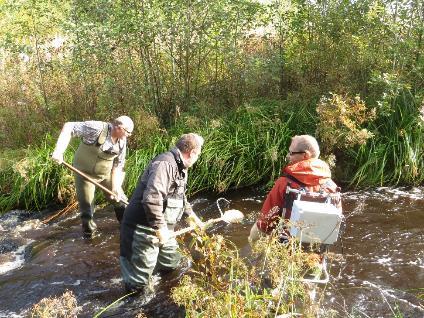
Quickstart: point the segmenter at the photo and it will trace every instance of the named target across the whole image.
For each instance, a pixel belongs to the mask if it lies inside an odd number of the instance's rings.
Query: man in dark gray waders
[[[82,140],[74,156],[73,166],[97,182],[114,192],[117,195],[113,197],[105,193],[106,199],[113,203],[117,220],[121,221],[125,207],[123,203],[119,203],[121,199],[127,200],[122,189],[124,175],[123,169],[125,160],[127,137],[131,135],[134,127],[133,121],[127,116],[120,116],[110,123],[99,121],[71,122],[65,123],[59,137],[54,151],[51,158],[60,164],[63,162],[63,155],[70,141],[71,137],[80,137]],[[97,227],[93,219],[95,201],[95,185],[88,181],[83,177],[75,172],[75,184],[78,203],[82,221],[82,227],[84,236],[90,237],[95,231]]]
[[[152,274],[155,268],[160,271],[169,271],[175,269],[179,264],[181,257],[178,251],[178,243],[173,235],[175,225],[181,218],[183,214],[187,214],[189,223],[203,228],[204,224],[194,213],[186,198],[185,192],[187,181],[187,168],[191,167],[198,159],[204,141],[202,137],[193,133],[183,134],[176,144],[176,147],[167,152],[160,154],[152,160],[139,179],[137,186],[125,211],[121,227],[120,258],[121,271],[125,287],[129,291],[141,292],[149,290]]]

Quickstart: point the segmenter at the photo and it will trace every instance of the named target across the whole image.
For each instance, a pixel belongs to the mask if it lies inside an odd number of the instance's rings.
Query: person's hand
[[[200,220],[200,219],[196,214],[192,213],[191,215],[187,217],[187,220],[190,226],[195,227],[199,227],[202,231],[205,230],[206,224]]]
[[[52,157],[52,160],[59,164],[62,164],[64,160],[63,157],[63,153],[62,153],[58,151],[54,151],[51,157]]]
[[[255,222],[250,231],[250,233],[248,239],[249,244],[251,245],[253,244],[263,236],[264,236],[264,233],[260,231],[258,227],[257,228],[257,223]]]
[[[116,194],[115,195],[111,195],[111,199],[116,201],[117,202],[124,202],[128,200],[128,199],[124,192],[122,188],[118,188],[120,189],[113,189],[112,192]]]
[[[166,243],[171,237],[172,236],[172,232],[167,229],[169,228],[165,227],[159,228],[161,229],[156,230],[156,235],[159,241],[159,244],[162,245]]]

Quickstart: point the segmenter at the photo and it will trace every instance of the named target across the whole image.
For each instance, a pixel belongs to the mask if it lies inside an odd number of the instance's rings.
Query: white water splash
[[[21,246],[15,251],[11,253],[15,258],[15,260],[14,261],[6,262],[2,264],[0,264],[0,275],[4,274],[12,270],[16,269],[20,267],[24,264],[25,260],[25,251],[26,247],[30,245],[33,241],[34,240],[30,240],[27,244]]]
[[[424,313],[424,309],[421,305],[417,305],[405,299],[401,298],[397,295],[395,294],[399,294],[402,291],[389,289],[384,289],[381,287],[371,282],[367,281],[363,281],[363,285],[369,286],[378,290],[383,298],[384,301],[391,307],[386,298],[390,298],[395,300],[397,302],[403,303],[415,309],[418,309],[419,311]]]
[[[75,286],[79,286],[81,284],[81,280],[76,280],[75,282],[71,283],[67,283],[64,281],[51,282],[50,284],[53,285],[62,285]]]
[[[121,276],[120,278],[112,278],[110,281],[112,285],[116,285],[121,284],[123,280],[122,280]]]
[[[22,315],[10,312],[0,312],[0,318],[22,318],[25,316],[23,315]]]
[[[406,198],[414,200],[424,200],[424,188],[420,187],[407,188],[403,187],[379,187],[371,191],[365,191],[349,192],[343,193],[343,198],[360,201],[369,198],[381,199],[390,202],[396,200],[400,198]]]
[[[383,258],[379,258],[377,261],[377,263],[385,265],[388,265],[392,264],[392,261],[390,257],[382,257]]]
[[[19,232],[24,232],[32,229],[36,229],[40,228],[44,226],[45,227],[46,225],[41,222],[41,221],[37,219],[35,220],[31,220],[25,221],[20,225],[17,226],[14,230],[14,232],[21,233]]]

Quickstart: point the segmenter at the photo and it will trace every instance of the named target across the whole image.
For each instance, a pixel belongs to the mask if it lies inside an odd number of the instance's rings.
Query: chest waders
[[[185,182],[184,177],[181,176],[176,180],[177,186],[174,193],[169,196],[166,201],[166,207],[164,211],[164,218],[169,230],[174,230],[176,224],[181,218],[183,214],[184,210],[184,202]]]
[[[110,189],[111,184],[111,172],[114,160],[119,155],[105,153],[100,149],[102,144],[105,142],[108,131],[108,124],[105,124],[103,129],[96,143],[89,145],[81,142],[74,156],[73,166],[86,174],[99,183]],[[78,203],[81,216],[84,234],[88,235],[95,231],[96,227],[95,223],[93,222],[95,190],[95,186],[78,174],[74,174],[75,180],[75,185]],[[109,198],[109,196],[105,194],[105,198]]]
[[[151,288],[151,277],[155,268],[161,271],[169,271],[175,269],[179,264],[181,260],[181,255],[178,250],[178,244],[174,236],[162,245],[157,244],[157,237],[153,228],[137,224],[133,230],[132,236],[121,232],[121,249],[120,264],[122,277],[125,285],[128,291],[138,290],[142,290],[146,288]],[[186,180],[184,173],[180,168],[178,174],[172,182],[175,183],[175,188],[172,193],[168,195],[164,204],[164,208],[163,212],[165,221],[169,230],[173,231],[176,224],[181,218],[184,212]],[[123,245],[130,247],[131,251],[128,255],[122,257],[122,251]],[[175,160],[179,165],[174,153],[174,158],[167,159],[167,161]],[[125,222],[121,230],[125,228]]]

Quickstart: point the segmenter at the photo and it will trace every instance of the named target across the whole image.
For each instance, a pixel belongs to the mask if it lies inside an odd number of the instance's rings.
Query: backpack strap
[[[297,194],[288,191],[288,188],[287,190],[284,194],[284,198],[283,202],[282,211],[284,218],[289,219],[290,217],[291,212],[290,212],[293,205],[294,200],[297,198]],[[297,184],[302,188],[306,189],[306,184],[298,180],[298,179],[291,175],[284,173],[283,172],[282,176],[293,182]]]
[[[175,161],[176,162],[179,173],[182,178],[185,178],[185,169],[184,164],[182,160],[178,154],[178,152],[176,151],[171,150],[170,152],[171,152]]]
[[[307,185],[299,180],[293,176],[285,173],[283,173],[282,176],[285,177],[290,180],[294,182],[303,188],[306,188],[307,186]]]

